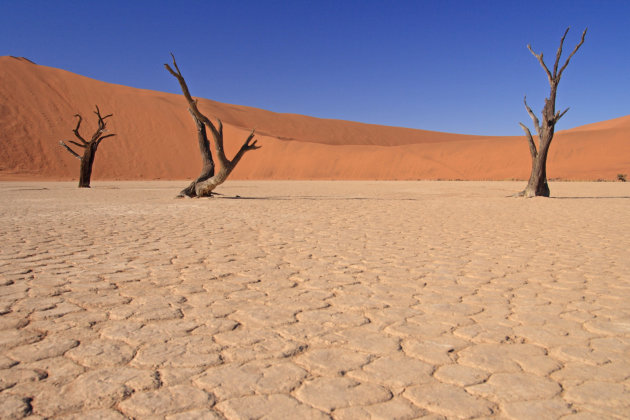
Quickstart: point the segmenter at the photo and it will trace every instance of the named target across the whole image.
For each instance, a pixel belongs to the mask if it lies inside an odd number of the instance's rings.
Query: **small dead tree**
[[[105,120],[114,114],[102,116],[98,106],[96,105],[96,111],[94,111],[98,118],[98,127],[88,142],[78,133],[83,119],[80,114],[74,114],[78,119],[76,127],[73,131],[79,142],[68,140],[68,142],[76,146],[84,149],[81,156],[68,146],[64,141],[60,141],[60,145],[65,148],[68,152],[81,161],[80,168],[79,188],[90,188],[90,183],[93,165],[97,148],[104,139],[115,136],[113,133],[105,134],[107,132]]]
[[[180,192],[179,196],[200,197],[206,197],[211,196],[214,189],[225,181],[246,152],[260,148],[254,138],[254,131],[252,131],[232,160],[228,160],[224,152],[223,137],[223,125],[220,119],[217,119],[217,125],[199,111],[196,100],[192,98],[186,83],[176,62],[175,57],[171,54],[174,69],[168,64],[164,64],[165,68],[177,79],[189,106],[189,111],[193,116],[197,127],[199,148],[201,152],[203,166],[201,175],[186,188]],[[210,129],[213,138],[218,168],[215,167],[210,150],[206,132],[206,127]]]
[[[545,99],[545,103],[542,113],[542,124],[528,105],[525,97],[524,102],[526,110],[532,119],[538,136],[538,149],[529,128],[522,123],[519,123],[526,135],[532,159],[532,168],[530,177],[525,190],[517,194],[517,196],[531,197],[536,196],[542,196],[549,197],[550,193],[547,180],[546,169],[546,162],[550,145],[553,138],[556,123],[569,109],[559,112],[555,112],[555,105],[557,90],[562,74],[568,65],[570,60],[584,42],[587,28],[583,33],[579,42],[566,60],[563,66],[559,69],[559,64],[562,52],[564,40],[570,28],[567,28],[560,42],[552,73],[543,61],[543,53],[537,54],[532,50],[531,45],[527,45],[530,52],[537,58],[547,75],[550,86],[550,92],[549,97]]]

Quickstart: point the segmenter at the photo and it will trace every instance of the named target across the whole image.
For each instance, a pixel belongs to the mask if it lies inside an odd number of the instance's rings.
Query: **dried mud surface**
[[[525,186],[520,182],[229,182],[221,187],[222,196],[209,199],[172,199],[187,182],[96,182],[91,190],[80,190],[72,183],[2,182],[0,190],[0,418],[89,418],[244,419],[255,418],[374,419],[457,418],[618,419],[630,417],[630,185],[621,183],[551,183],[553,199],[506,198]]]

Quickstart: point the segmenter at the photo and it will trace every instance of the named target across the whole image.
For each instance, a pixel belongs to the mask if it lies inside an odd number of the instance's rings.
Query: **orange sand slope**
[[[0,179],[75,179],[78,174],[78,162],[58,145],[60,140],[73,138],[72,130],[76,124],[75,113],[79,112],[85,117],[81,132],[90,136],[94,129],[93,106],[97,103],[103,112],[115,114],[107,127],[118,136],[104,141],[96,157],[93,179],[182,179],[197,176],[200,166],[194,127],[183,96],[105,83],[58,69],[37,65],[23,58],[0,57]],[[226,132],[226,147],[229,157],[238,148],[251,128],[256,128],[262,149],[247,154],[232,175],[233,179],[446,179],[481,180],[525,179],[528,175],[530,164],[529,152],[524,137],[471,136],[314,118],[291,114],[282,114],[241,106],[224,104],[200,98],[200,108],[208,115],[222,119]],[[550,153],[548,174],[550,178],[594,180],[615,178],[618,173],[630,173],[630,116],[558,132]]]

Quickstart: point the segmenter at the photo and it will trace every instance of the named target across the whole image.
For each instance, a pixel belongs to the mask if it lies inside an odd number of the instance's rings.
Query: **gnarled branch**
[[[101,134],[106,131],[106,124],[105,120],[114,114],[109,114],[105,116],[101,116],[100,110],[96,104],[96,111],[94,111],[98,118],[98,128],[92,136],[90,142],[96,142],[100,143],[101,140],[106,137],[110,137],[113,135],[109,135],[102,137]]]
[[[79,130],[80,126],[82,122],[82,117],[81,115],[77,113],[77,114],[73,115],[78,118],[77,124],[74,130],[73,131],[75,135],[83,144],[87,145],[89,143],[80,135]]]
[[[257,146],[257,140],[254,139],[255,134],[255,130],[252,131],[231,162],[232,166],[235,166],[241,159],[245,152],[258,149],[262,146]],[[255,141],[251,142],[253,140]]]
[[[109,114],[104,116],[101,116],[99,107],[97,106],[99,105],[95,105],[96,111],[93,112],[97,115],[98,119],[99,128],[103,129],[103,127],[104,129],[106,124],[104,120],[110,117],[114,115],[113,114]]]

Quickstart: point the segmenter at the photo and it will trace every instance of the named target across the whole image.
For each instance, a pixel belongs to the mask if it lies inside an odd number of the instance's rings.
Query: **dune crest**
[[[34,179],[69,180],[78,178],[78,162],[58,146],[59,140],[71,138],[75,112],[88,113],[97,103],[105,113],[113,113],[109,128],[119,135],[115,142],[102,144],[94,165],[93,180],[192,179],[202,167],[196,144],[195,127],[182,96],[106,83],[54,68],[38,65],[23,57],[0,57],[0,179]],[[252,128],[256,128],[262,149],[244,158],[230,179],[373,179],[377,180],[440,179],[483,180],[527,179],[530,168],[530,156],[523,136],[471,136],[277,113],[249,107],[219,103],[208,99],[199,99],[200,110],[208,115],[222,119],[225,126],[225,145],[228,156],[234,153]],[[615,179],[618,173],[630,173],[630,115],[557,133],[550,151],[548,166],[548,178],[592,180]],[[92,128],[86,120],[86,130]]]

